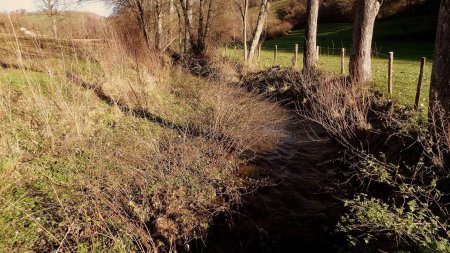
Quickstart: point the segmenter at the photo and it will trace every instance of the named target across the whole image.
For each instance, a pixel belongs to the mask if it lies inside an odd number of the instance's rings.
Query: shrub
[[[441,109],[436,109],[430,120],[429,127],[421,125],[414,114],[406,114],[405,111],[411,111],[374,94],[367,85],[354,85],[343,78],[315,71],[306,75],[290,69],[271,68],[245,78],[244,82],[252,89],[291,104],[294,100],[299,114],[323,126],[333,138],[343,146],[342,161],[348,169],[342,169],[345,180],[341,187],[346,186],[349,197],[343,201],[348,210],[337,227],[337,231],[345,233],[353,245],[361,249],[367,247],[388,251],[417,248],[424,251],[441,252],[448,252],[450,232],[448,205],[450,190],[448,186],[450,171],[448,166],[449,156],[449,125]]]

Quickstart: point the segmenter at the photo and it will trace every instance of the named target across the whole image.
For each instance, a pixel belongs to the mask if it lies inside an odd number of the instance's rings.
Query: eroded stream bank
[[[288,119],[284,125],[284,138],[273,146],[267,151],[257,151],[255,157],[251,162],[254,172],[251,177],[263,178],[267,177],[274,185],[261,188],[254,193],[243,196],[242,203],[231,216],[222,216],[215,220],[206,242],[193,242],[194,252],[312,252],[336,252],[336,241],[345,242],[345,238],[338,238],[333,232],[343,209],[342,204],[338,199],[336,189],[338,177],[335,173],[333,162],[339,152],[339,146],[330,139],[323,128],[316,124],[301,118],[294,113],[286,110]]]

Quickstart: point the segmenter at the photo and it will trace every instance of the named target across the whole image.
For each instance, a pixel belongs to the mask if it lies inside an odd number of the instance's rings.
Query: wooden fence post
[[[389,94],[392,94],[393,88],[393,68],[394,54],[393,52],[389,52],[389,57],[388,74],[388,90]]]
[[[319,60],[320,50],[320,46],[317,46],[317,62]]]
[[[341,75],[344,75],[345,63],[345,48],[342,48],[341,51]]]
[[[261,58],[261,46],[262,48],[261,42],[258,46],[258,64],[260,62]]]
[[[278,47],[279,46],[275,45],[274,54],[274,65],[278,64],[277,63],[277,55]]]
[[[420,71],[418,83],[415,100],[414,110],[418,110],[420,99],[421,87],[422,87],[424,72],[424,68],[426,60],[425,56],[424,58],[423,56],[421,59]]]
[[[335,51],[335,45],[333,39],[332,41],[332,52],[333,56],[335,52],[334,49]]]
[[[294,67],[297,66],[298,60],[298,44],[295,44],[294,52],[294,56],[293,63]]]

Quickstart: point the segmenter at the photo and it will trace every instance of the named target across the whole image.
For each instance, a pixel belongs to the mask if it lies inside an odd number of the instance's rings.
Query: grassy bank
[[[242,152],[254,146],[277,138],[278,109],[257,96],[248,94],[222,82],[207,81],[190,75],[178,66],[162,66],[149,51],[141,55],[129,55],[127,49],[116,40],[111,43],[67,43],[50,40],[40,41],[25,38],[1,37],[0,42],[1,61],[0,76],[0,231],[0,251],[48,251],[85,252],[111,251],[120,252],[161,250],[176,247],[183,248],[191,239],[204,237],[212,218],[238,202],[246,187],[238,175]]]

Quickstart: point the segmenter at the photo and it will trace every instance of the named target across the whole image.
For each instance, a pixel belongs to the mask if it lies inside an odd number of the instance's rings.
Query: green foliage
[[[397,206],[393,204],[384,203],[382,200],[371,197],[365,194],[360,194],[353,199],[345,201],[345,206],[350,208],[350,213],[343,217],[338,226],[339,231],[350,233],[357,231],[364,232],[361,237],[349,236],[350,241],[354,246],[361,238],[367,245],[374,237],[374,235],[379,235],[396,238],[397,242],[407,240],[413,242],[419,246],[425,251],[431,250],[433,252],[446,252],[450,251],[450,242],[448,238],[450,231],[450,226],[443,226],[441,219],[437,216],[430,214],[429,206],[414,199],[409,200],[405,199],[405,204]]]

